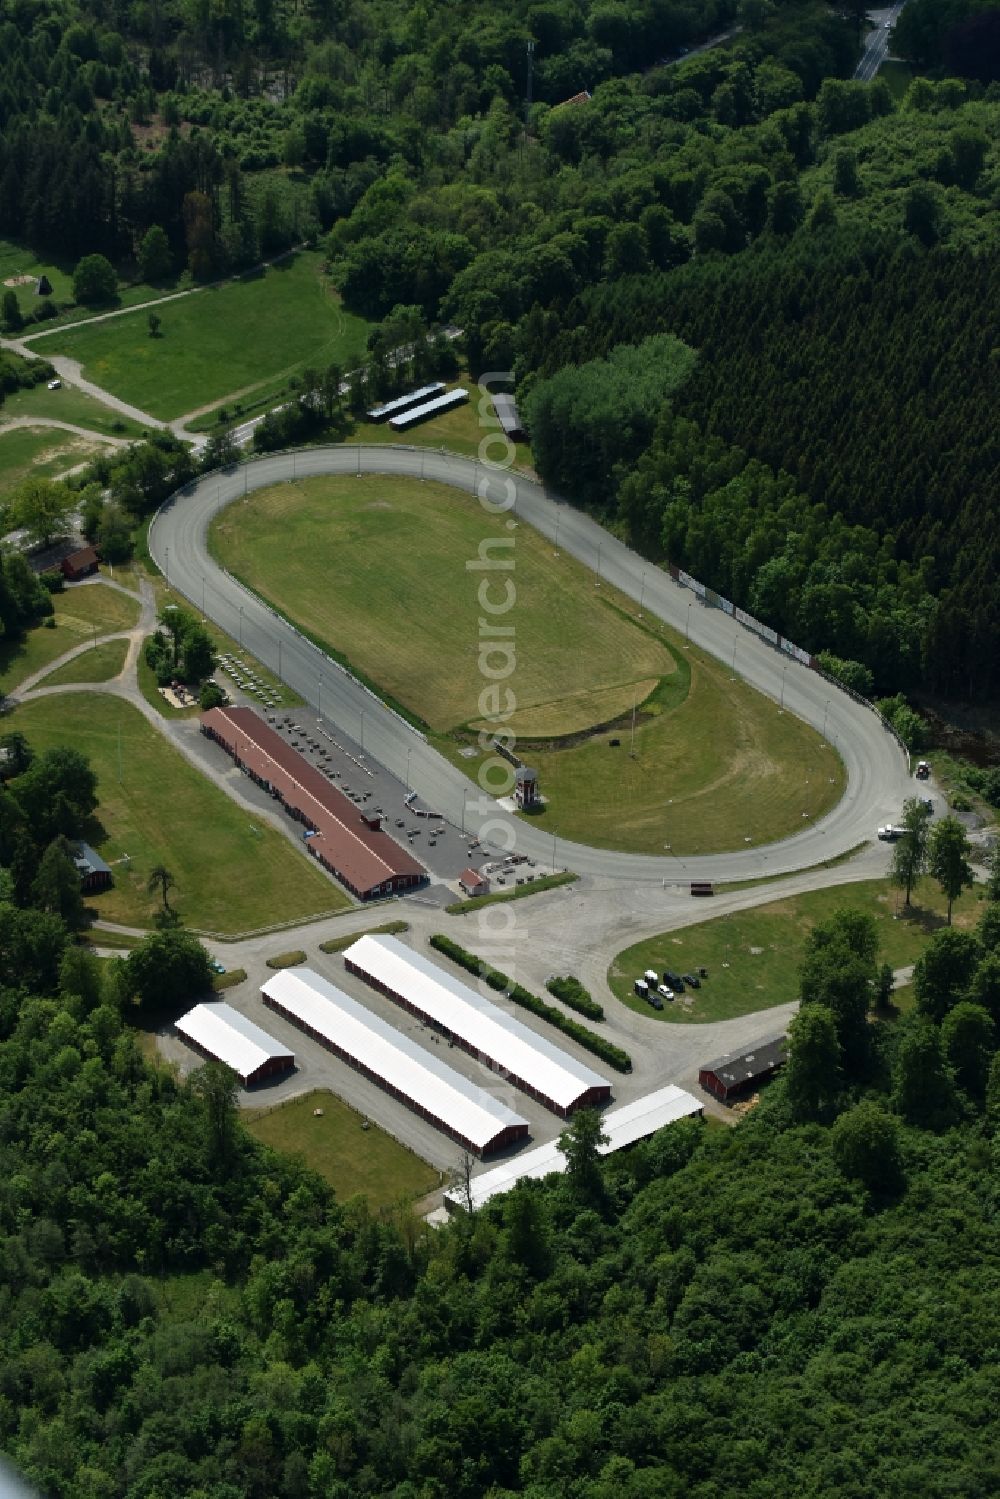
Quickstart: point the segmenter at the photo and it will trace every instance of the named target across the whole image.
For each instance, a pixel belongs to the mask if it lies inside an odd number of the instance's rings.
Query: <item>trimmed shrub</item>
[[[519,984],[511,982],[508,977],[442,934],[433,934],[430,939],[430,945],[474,976],[483,978],[491,988],[505,991],[511,1001],[551,1024],[619,1072],[629,1072],[632,1068],[631,1058],[623,1049],[570,1018]]]
[[[603,1021],[605,1017],[603,1007],[593,999],[589,992],[578,979],[571,976],[556,976],[549,980],[546,986],[549,992],[569,1007],[593,1020]]]

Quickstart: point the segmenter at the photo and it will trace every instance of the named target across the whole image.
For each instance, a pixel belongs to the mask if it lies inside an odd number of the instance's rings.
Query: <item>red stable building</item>
[[[699,1070],[699,1084],[724,1103],[767,1081],[785,1062],[787,1041],[784,1034],[764,1041],[744,1051],[728,1053]]]
[[[313,834],[304,842],[308,852],[362,901],[412,889],[427,881],[425,868],[367,815],[249,707],[217,707],[202,714],[201,731],[225,749],[239,767]]]

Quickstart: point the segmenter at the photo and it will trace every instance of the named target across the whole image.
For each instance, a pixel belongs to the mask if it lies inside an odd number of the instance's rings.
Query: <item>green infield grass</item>
[[[0,499],[10,496],[22,482],[30,478],[53,478],[90,459],[103,449],[103,445],[57,428],[44,427],[14,427],[4,430],[0,425]],[[4,417],[0,407],[0,423]]]
[[[266,822],[249,814],[191,765],[129,703],[98,693],[56,694],[22,703],[7,720],[10,727],[22,730],[36,751],[55,745],[79,748],[97,773],[99,804],[91,840],[114,870],[115,888],[90,898],[100,917],[127,925],[149,925],[158,903],[145,889],[150,869],[161,863],[173,873],[176,883],[170,898],[189,927],[227,936],[338,911],[350,903],[346,895],[303,853]]]
[[[374,1124],[369,1123],[332,1093],[320,1089],[268,1110],[245,1110],[241,1117],[249,1130],[260,1142],[284,1153],[297,1156],[331,1185],[341,1200],[363,1193],[373,1210],[388,1209],[403,1201],[419,1198],[440,1184],[439,1172]]]
[[[925,878],[915,887],[909,912],[903,903],[903,894],[886,880],[871,880],[813,891],[669,932],[640,942],[619,953],[608,972],[608,984],[614,995],[634,1010],[661,1021],[694,1023],[722,1020],[787,1003],[798,998],[798,976],[809,932],[841,909],[858,909],[876,920],[880,944],[880,959],[896,969],[915,963],[930,936],[945,926],[947,904],[935,882]],[[649,967],[657,971],[694,972],[702,965],[710,971],[698,990],[690,990],[656,1012],[634,994],[633,984]],[[982,889],[973,889],[954,903],[953,925],[964,930],[974,926],[982,910]]]
[[[125,638],[98,643],[67,662],[45,677],[39,685],[47,687],[66,684],[103,682],[118,677],[124,666],[129,643]]]
[[[367,324],[361,319],[345,312],[322,271],[322,256],[305,251],[270,268],[157,307],[161,322],[157,337],[151,337],[145,312],[61,332],[37,344],[38,353],[61,353],[80,361],[87,378],[150,414],[168,421],[226,398],[249,393],[264,382],[311,365],[322,366],[336,361],[346,366],[363,354]]]
[[[50,391],[45,384],[18,390],[9,394],[0,410],[0,418],[29,417],[44,423],[45,419],[64,421],[101,435],[138,440],[150,434],[151,428],[121,415],[113,409],[82,391],[64,383],[58,390]],[[56,427],[51,432],[52,440],[71,435]]]
[[[117,633],[132,628],[139,618],[139,603],[117,590],[100,584],[81,584],[53,596],[55,628],[49,628],[43,623],[33,626],[21,639],[0,641],[0,691],[6,692],[75,646],[106,634]]]
[[[259,491],[221,511],[210,532],[214,553],[233,573],[430,731],[435,746],[471,777],[487,752],[476,745],[484,715],[506,706],[521,756],[538,768],[545,805],[535,819],[547,832],[599,846],[682,855],[773,841],[826,814],[843,792],[841,760],[819,735],[732,676],[728,667],[690,647],[657,620],[637,618],[637,608],[525,524],[508,534],[514,548],[489,551],[498,529],[469,495],[445,485],[402,477],[320,477]],[[507,648],[480,640],[480,582],[488,580],[487,602],[505,602],[507,576],[514,584],[515,670],[494,690],[486,671],[504,668]],[[514,558],[513,573],[469,571],[485,542],[487,558]]]

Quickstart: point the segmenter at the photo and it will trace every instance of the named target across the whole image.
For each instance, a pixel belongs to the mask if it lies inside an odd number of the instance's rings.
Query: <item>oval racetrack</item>
[[[233,470],[208,474],[165,503],[149,527],[149,553],[172,585],[197,607],[273,671],[280,662],[283,681],[327,717],[392,772],[409,783],[427,803],[458,826],[546,863],[557,862],[578,872],[630,881],[736,880],[803,869],[841,854],[874,836],[878,824],[898,818],[901,802],[911,789],[906,757],[873,712],[718,611],[705,606],[663,572],[614,539],[587,516],[551,496],[538,482],[439,451],[386,446],[337,446],[267,456]],[[210,557],[207,542],[208,523],[220,508],[255,489],[310,475],[388,473],[439,481],[482,496],[484,503],[484,536],[502,537],[515,520],[524,520],[631,598],[720,660],[733,661],[741,678],[791,711],[829,738],[847,766],[847,789],[839,804],[821,821],[805,825],[800,833],[769,846],[680,859],[593,849],[560,838],[554,850],[552,834],[502,811],[395,713],[228,574]],[[456,587],[475,587],[483,574],[465,572],[465,558],[456,558]],[[330,567],[330,588],[336,588],[336,561]]]

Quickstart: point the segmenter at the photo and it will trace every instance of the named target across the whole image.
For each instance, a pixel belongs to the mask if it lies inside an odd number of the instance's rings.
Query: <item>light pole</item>
[[[738,636],[734,636],[732,663],[732,680],[736,681],[736,653],[738,640]]]
[[[779,709],[783,712],[783,704],[785,685],[785,680],[789,662],[785,661],[782,673]]]
[[[239,608],[239,644],[241,651],[243,647],[243,608],[242,604]]]
[[[164,575],[167,586],[169,587],[169,548],[168,545],[165,549],[165,556]]]
[[[595,586],[599,589],[601,581],[601,562],[602,542],[599,541],[597,551],[597,581]]]
[[[693,600],[689,600],[687,608],[686,625],[686,640],[690,642],[690,625],[691,611]]]
[[[363,753],[365,747],[364,738],[364,714],[363,710],[360,710],[360,746]]]
[[[203,574],[201,578],[202,588],[202,615],[205,616],[205,578]]]
[[[408,793],[410,789],[410,766],[411,762],[412,746],[408,746],[407,751],[406,776],[406,789]],[[464,808],[464,801],[463,803],[463,810]]]
[[[556,834],[553,830],[552,841],[552,870],[554,875],[556,868]]]
[[[639,618],[641,619],[643,615],[644,593],[646,577],[646,573],[644,571],[641,576],[640,598],[639,605]]]
[[[824,739],[826,739],[828,715],[831,700],[827,699],[824,710],[824,717],[822,734]]]
[[[555,543],[557,551],[558,550],[560,538],[561,518],[561,510],[557,505],[557,521]]]
[[[282,644],[280,636],[277,643],[278,647],[278,669],[277,674],[279,681],[282,680]]]
[[[322,678],[318,676],[318,712],[321,717],[322,715]]]

